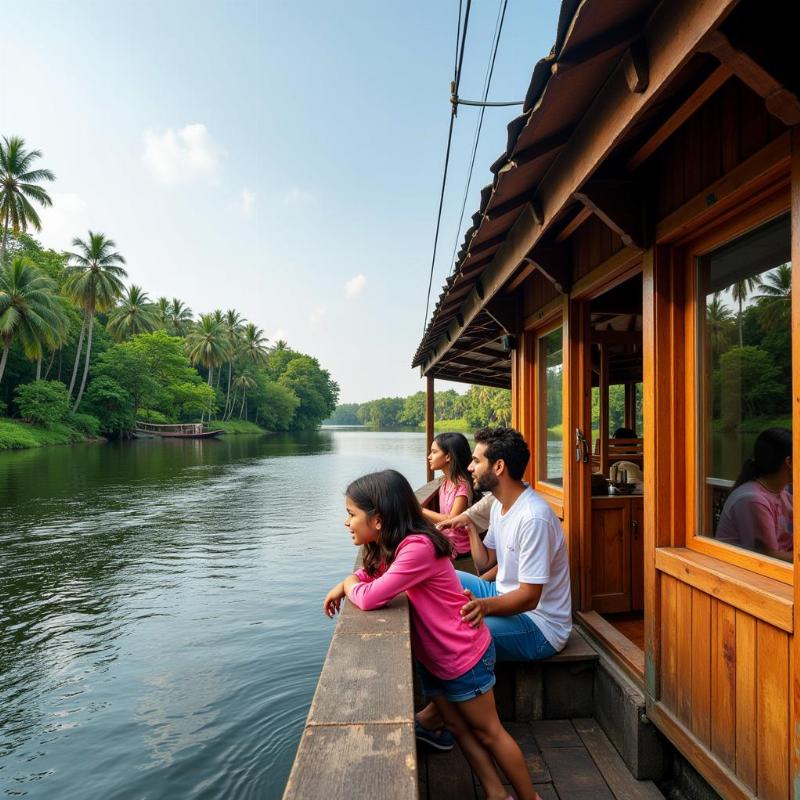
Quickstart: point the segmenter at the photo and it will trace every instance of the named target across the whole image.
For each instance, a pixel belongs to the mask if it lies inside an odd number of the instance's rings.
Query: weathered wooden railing
[[[418,798],[417,761],[414,732],[413,683],[408,605],[404,594],[380,611],[363,612],[351,604],[345,603],[324,663],[284,795],[284,800],[341,800],[362,796],[376,796],[377,786],[381,798],[388,800],[409,800]],[[416,491],[418,499],[424,503],[434,494],[439,482],[434,480]]]

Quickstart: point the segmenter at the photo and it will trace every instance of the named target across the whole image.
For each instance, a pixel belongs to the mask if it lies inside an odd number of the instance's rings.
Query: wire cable
[[[455,258],[461,236],[461,232],[465,210],[472,178],[473,172],[486,106],[490,104],[486,102],[488,96],[505,16],[508,0],[503,0],[502,4],[498,9],[498,17],[496,23],[490,60],[487,66],[487,72],[485,77],[480,114],[476,127],[470,164],[455,241],[451,257],[451,264],[450,275],[454,272],[456,267]],[[464,100],[462,104],[472,104]]]
[[[423,323],[423,337],[427,324],[436,255],[441,224],[441,220],[452,140],[452,136],[455,118],[455,105],[451,111],[442,181],[431,263],[426,303],[425,316]],[[460,52],[457,44],[457,50],[454,85],[453,90],[457,96],[463,62],[463,57],[472,0],[467,0],[463,26],[461,33]],[[459,4],[459,21],[461,14],[461,0]]]

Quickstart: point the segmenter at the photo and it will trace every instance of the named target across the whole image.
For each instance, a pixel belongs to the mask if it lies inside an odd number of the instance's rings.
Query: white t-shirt
[[[491,509],[489,529],[484,541],[485,546],[496,551],[498,566],[496,586],[500,595],[516,590],[520,583],[544,585],[537,608],[527,612],[545,637],[556,650],[560,650],[566,645],[572,626],[569,564],[564,534],[560,522],[544,499],[528,486],[504,516],[501,502],[495,502]]]

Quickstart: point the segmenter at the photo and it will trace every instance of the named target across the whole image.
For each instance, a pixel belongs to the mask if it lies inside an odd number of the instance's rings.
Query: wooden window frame
[[[682,249],[685,268],[685,370],[685,453],[690,454],[685,463],[685,546],[689,549],[790,585],[793,584],[793,565],[758,553],[699,534],[700,506],[701,439],[700,416],[703,412],[700,379],[700,334],[698,272],[699,262],[702,257],[790,211],[790,197],[784,186],[756,207],[751,206],[712,229],[685,243]],[[793,330],[798,326],[793,309]]]

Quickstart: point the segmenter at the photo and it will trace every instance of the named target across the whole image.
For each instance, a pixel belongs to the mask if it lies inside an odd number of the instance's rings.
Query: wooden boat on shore
[[[137,421],[135,431],[137,434],[155,436],[163,438],[196,439],[213,438],[223,433],[222,429],[210,430],[205,430],[202,423],[170,424],[156,424]]]

